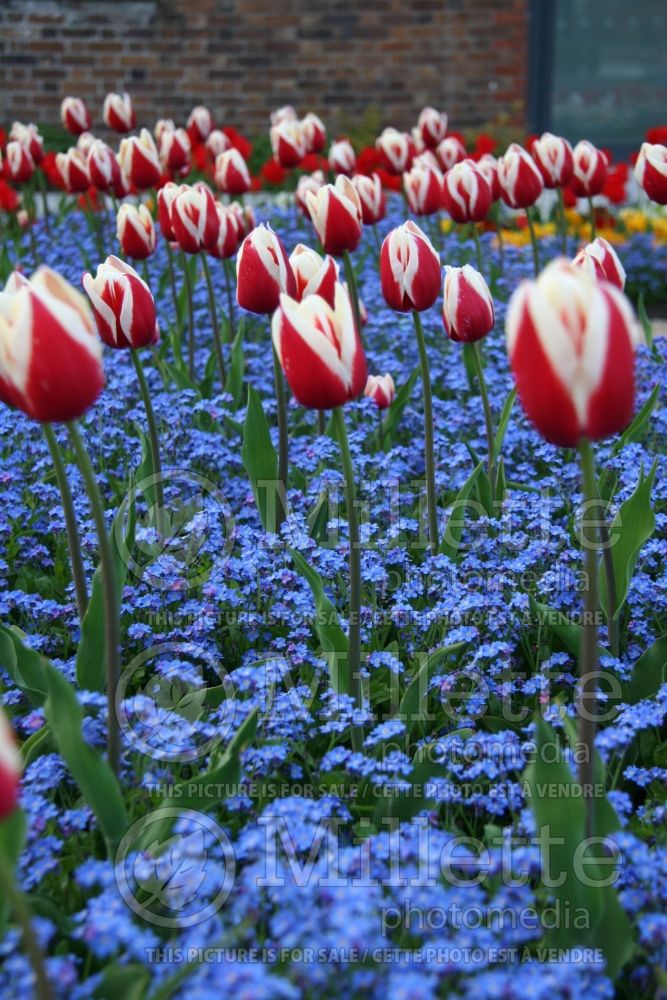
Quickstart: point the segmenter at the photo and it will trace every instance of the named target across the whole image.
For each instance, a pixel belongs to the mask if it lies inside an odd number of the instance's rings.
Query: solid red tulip
[[[573,151],[573,157],[574,171],[570,186],[577,197],[592,197],[601,193],[607,178],[608,168],[606,155],[587,140],[581,140],[575,147]]]
[[[107,127],[122,134],[128,132],[136,126],[136,118],[131,98],[128,93],[109,93],[105,98],[103,108],[103,121]]]
[[[382,290],[388,305],[399,312],[422,311],[430,308],[438,297],[441,285],[441,266],[439,257],[428,238],[414,222],[409,221],[390,232],[382,244],[380,256],[380,273]]]
[[[356,191],[361,207],[363,224],[374,225],[386,216],[386,200],[380,178],[376,173],[369,175],[355,174],[351,179]]]
[[[638,158],[635,165],[634,172],[637,181],[650,199],[661,205],[667,204],[667,146],[645,142],[641,146]]]
[[[281,292],[293,297],[296,292],[296,280],[284,247],[278,236],[267,226],[261,225],[256,228],[244,239],[237,257],[237,300],[239,305],[251,312],[261,314],[271,314],[278,306]]]
[[[18,805],[21,768],[21,756],[10,725],[4,710],[0,707],[0,822],[12,813]]]
[[[83,286],[90,300],[100,337],[105,344],[114,349],[137,348],[156,343],[159,335],[154,299],[148,286],[131,266],[114,256],[110,256],[98,266],[95,278],[89,272],[83,275]]]
[[[232,195],[240,195],[250,190],[252,183],[246,162],[238,149],[233,148],[219,154],[215,163],[215,182],[222,192]]]
[[[10,278],[0,299],[0,398],[41,422],[71,421],[82,415],[97,398],[104,384],[101,345],[89,307],[84,297],[55,272],[46,267],[40,267],[30,280]]]
[[[333,309],[320,295],[307,296],[300,303],[283,293],[272,321],[272,336],[275,349],[291,391],[300,404],[311,409],[326,410],[335,408],[359,396],[366,385],[367,367],[364,351],[356,326],[350,298],[341,285],[336,284]]]
[[[362,224],[362,213],[361,204],[355,186],[345,175],[339,174],[334,185],[328,184],[322,187],[317,193],[307,192],[306,198],[311,218],[325,252],[334,255],[340,255],[347,251],[352,252],[361,240]]]
[[[530,154],[517,143],[512,143],[508,148],[505,154],[498,161],[498,178],[500,186],[502,199],[512,208],[526,208],[532,206],[537,200],[543,191],[544,183],[541,173]]]
[[[632,419],[634,407],[634,362],[639,333],[629,302],[619,290],[608,282],[596,283],[585,271],[560,258],[548,265],[535,280],[522,282],[510,301],[506,323],[508,351],[520,401],[529,419],[548,442],[564,447],[576,447],[583,438],[596,440],[622,431]]]
[[[573,264],[584,269],[597,280],[610,282],[622,291],[625,284],[626,272],[613,246],[604,237],[597,237],[594,241],[582,249],[573,260]]]
[[[121,168],[129,180],[137,189],[144,190],[156,186],[161,176],[161,169],[157,150],[153,138],[148,130],[143,128],[139,137],[135,136],[124,138],[120,144],[118,157]]]
[[[156,235],[152,216],[145,205],[136,206],[126,203],[120,206],[117,217],[117,237],[124,255],[133,259],[140,260],[146,259],[154,253],[156,245]]]
[[[550,189],[567,187],[571,181],[574,169],[573,153],[572,148],[567,140],[546,131],[542,136],[533,143],[532,150],[532,155],[542,176],[546,188]]]
[[[462,267],[445,267],[443,307],[443,324],[448,337],[455,342],[475,342],[484,338],[494,326],[494,309],[492,297],[486,282],[481,274],[468,263]]]
[[[91,118],[85,103],[81,98],[68,96],[61,101],[60,116],[64,128],[72,134],[77,136],[91,128]]]
[[[467,159],[457,164],[446,173],[442,185],[442,203],[453,220],[460,224],[483,221],[487,216],[492,204],[492,189],[483,173],[474,161]]]
[[[216,246],[219,232],[219,221],[214,197],[208,187],[202,183],[192,186],[182,184],[173,198],[170,208],[170,218],[175,238],[182,250],[192,254],[211,250]]]
[[[327,255],[324,259],[315,251],[302,244],[298,244],[290,256],[289,261],[295,277],[296,289],[293,297],[298,301],[310,295],[320,295],[333,309],[336,284],[338,280],[338,267],[333,257]]]

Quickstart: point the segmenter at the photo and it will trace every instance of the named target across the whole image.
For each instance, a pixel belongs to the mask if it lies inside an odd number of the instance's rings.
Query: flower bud
[[[500,185],[502,199],[512,208],[526,208],[532,206],[542,193],[544,186],[542,175],[529,153],[517,143],[512,143],[508,148],[505,154],[498,161],[498,177]]]
[[[192,142],[204,143],[213,129],[213,122],[211,112],[205,106],[199,105],[193,108],[189,116],[186,124],[187,130]]]
[[[290,256],[289,261],[295,277],[296,289],[293,297],[298,301],[310,295],[320,295],[333,309],[335,290],[338,278],[338,267],[333,257],[329,256],[323,258],[315,251],[302,244],[298,244]]]
[[[306,198],[311,218],[325,252],[334,255],[340,255],[346,251],[353,251],[360,241],[362,229],[361,217],[361,204],[354,185],[347,177],[341,174],[336,179],[335,185],[328,184],[324,186],[315,194],[307,192]]]
[[[270,138],[274,159],[283,167],[289,169],[297,166],[306,154],[306,139],[301,122],[297,121],[284,121],[279,124],[271,127]]]
[[[387,373],[383,376],[377,375],[369,375],[363,395],[373,399],[378,409],[383,410],[389,407],[395,398],[395,388],[394,381],[391,374]]]
[[[69,193],[81,193],[88,190],[90,183],[87,162],[83,154],[76,148],[72,147],[65,153],[56,153],[56,167],[65,189]]]
[[[102,140],[96,138],[89,148],[87,156],[87,168],[90,181],[97,190],[106,192],[117,189],[120,178],[120,166],[113,150]]]
[[[582,140],[574,147],[573,154],[574,173],[571,182],[571,188],[577,197],[592,197],[601,193],[607,178],[608,169],[606,155],[587,140]]]
[[[136,126],[136,118],[131,98],[128,93],[121,94],[109,93],[105,98],[103,108],[103,121],[108,128],[120,133],[127,133]]]
[[[622,291],[625,284],[626,273],[612,245],[602,237],[597,237],[594,241],[582,249],[573,260],[573,265],[587,270],[590,276],[599,281],[608,281],[614,285]]]
[[[5,150],[7,170],[12,181],[16,183],[23,183],[29,180],[34,174],[35,165],[31,155],[28,149],[18,141],[15,140],[8,142]]]
[[[440,210],[442,199],[442,175],[439,169],[435,170],[430,167],[413,166],[411,170],[403,175],[404,187],[410,209],[414,214],[422,216],[435,214]]]
[[[636,180],[650,199],[661,205],[667,204],[667,146],[645,142],[641,146],[634,170]]]
[[[259,314],[271,314],[278,306],[281,292],[293,297],[297,289],[295,277],[282,242],[269,226],[261,225],[256,228],[244,239],[237,257],[237,298],[239,305],[251,312]]]
[[[118,210],[117,221],[117,237],[124,255],[133,259],[140,260],[146,259],[154,253],[156,244],[156,235],[153,220],[149,211],[145,205],[135,206],[125,202]]]
[[[567,187],[572,179],[574,165],[572,148],[566,139],[546,132],[532,144],[532,155],[542,176],[545,187],[550,189]]]
[[[354,175],[351,179],[355,189],[361,206],[363,224],[375,224],[385,217],[386,211],[386,199],[384,194],[380,177],[375,173],[370,176],[360,174]]]
[[[459,224],[483,221],[488,214],[492,203],[492,190],[485,176],[474,161],[467,159],[455,165],[445,174],[442,187],[442,195],[443,205],[453,220]]]
[[[305,216],[310,220],[310,215],[306,199],[307,192],[310,191],[315,194],[324,186],[325,182],[324,173],[321,171],[316,171],[310,175],[306,174],[301,175],[298,180],[295,192],[295,199],[296,203]]]
[[[18,807],[19,793],[19,785],[21,770],[21,756],[10,725],[4,710],[0,707],[0,822],[9,815]]]
[[[91,128],[91,118],[85,103],[81,98],[67,96],[62,101],[60,111],[60,115],[62,123],[65,129],[73,135],[77,136]]]
[[[246,162],[240,152],[235,147],[220,153],[215,162],[215,182],[222,192],[232,195],[240,195],[250,190],[252,183]]]
[[[317,154],[321,153],[324,148],[326,141],[326,130],[321,120],[316,114],[309,112],[304,118],[301,123],[305,139],[306,149],[306,153]]]
[[[198,253],[202,251],[209,251],[217,245],[219,222],[214,198],[207,186],[202,183],[193,186],[181,185],[172,200],[169,214],[175,238],[182,250],[188,253]]]
[[[348,139],[342,139],[332,143],[329,151],[328,158],[330,167],[336,174],[341,173],[350,176],[354,171],[356,167],[356,155],[353,147],[351,143]]]
[[[190,165],[191,141],[186,129],[178,128],[173,130],[163,129],[158,141],[160,161],[164,169],[173,173],[185,174],[188,170]]]
[[[463,161],[468,156],[465,147],[459,139],[455,136],[449,136],[442,140],[436,147],[436,154],[442,169],[446,172],[458,163]]]
[[[402,174],[410,169],[414,153],[414,148],[411,136],[394,128],[390,127],[385,129],[377,139],[375,144],[383,166],[388,172],[394,175]]]
[[[98,265],[96,277],[86,272],[83,277],[83,286],[90,300],[100,336],[103,342],[113,349],[134,349],[158,342],[159,331],[154,300],[148,286],[131,266],[114,256],[109,256],[106,261]]]
[[[430,308],[438,298],[441,281],[441,267],[439,257],[428,238],[415,223],[409,221],[390,232],[382,244],[380,259],[380,271],[382,291],[389,307],[401,312],[422,311]]]
[[[420,132],[422,140],[425,146],[430,149],[436,148],[445,137],[447,132],[448,120],[447,114],[438,112],[437,110],[431,107],[425,107],[421,112],[418,119],[418,128]]]
[[[129,180],[137,189],[144,190],[156,186],[161,176],[161,170],[156,146],[150,132],[144,128],[141,132],[139,137],[135,136],[124,138],[120,144],[118,157],[121,168]]]
[[[450,339],[456,342],[474,342],[482,339],[490,332],[494,325],[494,307],[490,291],[482,275],[467,263],[464,267],[445,267],[443,310],[443,322],[445,330]]]

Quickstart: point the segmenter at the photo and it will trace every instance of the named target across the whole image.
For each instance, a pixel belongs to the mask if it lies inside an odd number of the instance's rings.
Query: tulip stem
[[[610,536],[603,504],[598,487],[597,480],[594,475],[592,484],[598,504],[596,518],[605,576],[607,607],[607,636],[610,653],[615,657],[619,657],[619,636],[618,621],[615,615],[617,607],[617,596],[616,577],[611,546]]]
[[[526,215],[529,228],[532,247],[535,278],[537,277],[540,270],[539,249],[532,216],[529,206],[526,209]]]
[[[558,191],[558,203],[561,245],[561,249],[564,256],[567,256],[567,219],[566,215],[562,189],[559,186]]]
[[[323,436],[326,432],[326,411],[322,410],[317,410],[317,427],[319,436]]]
[[[350,585],[347,671],[347,693],[353,700],[356,709],[362,709],[362,696],[360,670],[361,659],[360,642],[361,574],[361,549],[354,472],[343,408],[338,407],[333,410],[333,417],[339,442],[344,480],[348,526]],[[363,742],[363,727],[353,723],[351,727],[351,737],[352,747],[355,752],[361,751]]]
[[[233,342],[236,332],[235,325],[235,316],[233,290],[233,280],[231,270],[231,262],[227,259],[223,259],[223,268],[225,272],[229,330],[228,333],[228,341]]]
[[[181,250],[181,256],[184,273],[187,296],[189,329],[188,327],[188,371],[191,380],[194,380],[194,353],[195,349],[193,291],[189,268],[189,262],[183,250]]]
[[[591,243],[596,239],[596,224],[595,211],[592,198],[590,195],[588,199],[590,217],[591,237]]]
[[[51,456],[60,493],[65,521],[69,550],[71,567],[79,619],[82,624],[88,605],[87,588],[79,536],[72,496],[60,447],[51,424],[43,423],[43,430]]]
[[[475,222],[471,222],[470,227],[472,231],[475,245],[477,268],[480,274],[484,275],[482,251],[480,238],[477,226]]]
[[[274,377],[277,405],[277,412],[279,443],[278,470],[278,495],[276,499],[276,520],[275,529],[278,534],[286,515],[287,503],[288,450],[287,404],[283,372],[275,348],[272,347],[274,371]]]
[[[35,977],[35,987],[38,1000],[52,1000],[54,995],[47,976],[43,955],[32,926],[31,915],[22,894],[16,887],[14,877],[4,856],[0,852],[0,887],[2,891],[2,897],[9,902],[21,931],[24,948]]]
[[[163,537],[162,522],[162,516],[164,508],[164,497],[162,469],[157,424],[148,386],[146,379],[142,361],[138,350],[132,349],[130,351],[135,369],[146,414],[152,459],[154,490],[155,494],[156,516],[155,521],[160,537]]]
[[[383,410],[377,407],[378,436],[378,442],[379,448],[382,452],[384,449],[384,423]]]
[[[46,184],[44,174],[40,167],[36,171],[37,181],[37,185],[40,191],[45,222],[45,227],[48,233],[50,230],[50,217],[48,207],[48,200]]]
[[[117,776],[119,770],[120,746],[118,724],[115,709],[115,696],[119,673],[119,603],[115,569],[110,538],[106,526],[102,501],[92,465],[85,445],[78,428],[74,422],[69,422],[67,426],[79,467],[85,483],[97,532],[100,555],[105,614],[105,654],[107,698],[107,747],[109,764]]]
[[[492,415],[483,367],[479,342],[474,342],[469,345],[472,358],[479,385],[479,389],[483,407],[486,430],[488,455],[487,462],[487,468],[492,498],[495,498],[494,471],[494,432]]]
[[[206,252],[202,252],[201,257],[207,286],[214,341],[215,352],[221,381],[221,391],[224,391],[226,383],[226,374],[221,337],[218,320],[214,289]]]
[[[344,267],[350,296],[352,302],[355,320],[358,334],[363,343],[361,318],[358,289],[355,272],[349,251],[345,250],[343,254]]]
[[[434,436],[430,371],[423,329],[419,312],[413,310],[413,318],[419,353],[423,390],[424,414],[425,463],[429,535],[429,543],[433,554],[437,553],[438,547],[438,521],[436,499],[434,447]]]
[[[596,722],[590,707],[597,691],[598,666],[597,627],[597,616],[599,608],[597,583],[598,575],[597,545],[582,535],[582,547],[584,551],[585,572],[587,579],[584,594],[584,616],[579,657],[580,685],[578,704],[579,724],[579,738],[581,745],[581,759],[578,770],[578,777],[586,807],[586,837],[592,836],[594,831],[594,809],[595,801],[593,793],[595,740]],[[584,498],[587,505],[595,502],[598,496],[594,465],[594,457],[590,442],[584,438],[579,442],[579,448]]]
[[[169,277],[174,305],[175,315],[175,325],[178,344],[179,356],[182,357],[182,325],[175,279],[173,259],[173,253],[169,241],[166,241],[168,268]]]

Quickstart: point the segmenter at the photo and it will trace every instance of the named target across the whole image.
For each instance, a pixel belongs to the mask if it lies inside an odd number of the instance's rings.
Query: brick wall
[[[321,113],[332,131],[344,129],[374,107],[381,123],[409,127],[424,103],[447,109],[453,127],[474,127],[506,116],[519,127],[524,120],[527,58],[527,0],[217,0],[0,0],[0,123],[15,119],[55,122],[63,94],[84,95],[98,124],[104,94],[111,89],[126,89],[133,95],[140,122],[151,122],[159,115],[183,121],[194,103],[207,103],[218,121],[252,133],[266,129],[268,110],[283,103],[294,103],[301,112],[311,109]]]

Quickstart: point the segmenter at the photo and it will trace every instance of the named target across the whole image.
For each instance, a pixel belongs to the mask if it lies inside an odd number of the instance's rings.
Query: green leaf
[[[24,770],[51,745],[49,724],[45,724],[39,730],[34,733],[22,744],[20,748]]]
[[[452,559],[456,559],[463,534],[465,524],[465,520],[462,514],[467,510],[469,501],[478,479],[483,470],[483,462],[479,462],[463,485],[454,501],[439,547],[439,554],[447,555]]]
[[[383,447],[385,451],[389,449],[393,441],[405,409],[411,398],[415,383],[419,375],[420,369],[418,365],[397,392],[395,397],[387,412],[382,425],[383,441]]]
[[[148,967],[136,963],[121,965],[107,965],[103,973],[101,981],[92,993],[92,997],[96,1000],[143,1000],[150,980]]]
[[[648,474],[644,477],[643,466],[640,471],[639,481],[633,493],[621,506],[609,528],[610,541],[616,588],[616,604],[614,608],[607,608],[606,575],[602,564],[599,573],[600,605],[608,616],[617,617],[626,599],[633,572],[641,547],[653,533],[655,525],[655,516],[650,504],[652,487],[657,468],[657,458]]]
[[[514,404],[517,394],[516,388],[512,388],[504,404],[500,417],[494,440],[494,461],[496,461],[501,452],[504,439],[507,429]]]
[[[529,605],[532,615],[537,618],[538,622],[559,638],[563,644],[575,657],[579,657],[582,630],[582,626],[570,620],[560,612],[536,601],[533,597],[529,594]],[[603,655],[609,655],[608,650],[602,646],[598,646],[599,653]]]
[[[45,706],[45,714],[55,743],[74,779],[83,797],[96,816],[111,855],[127,827],[127,817],[122,794],[116,778],[108,764],[83,738],[82,730],[83,712],[72,687],[63,675],[49,663],[45,663],[45,672],[48,688],[48,696]]]
[[[646,343],[649,348],[653,348],[653,329],[652,324],[647,314],[644,299],[643,292],[639,293],[637,306],[638,316],[643,330]]]
[[[634,665],[631,676],[624,690],[624,699],[630,704],[634,704],[643,699],[653,697],[667,678],[667,633],[654,642],[639,658]]]
[[[307,581],[311,589],[316,606],[315,627],[323,653],[329,665],[332,685],[337,694],[349,692],[348,677],[348,640],[339,623],[338,615],[333,604],[325,594],[322,578],[307,562],[301,553],[293,549],[288,549],[298,573]]]
[[[462,648],[466,643],[462,641],[442,647],[424,656],[422,662],[403,695],[399,707],[398,718],[405,721],[408,734],[411,733],[418,721],[422,719],[424,714],[423,709],[428,697],[430,679],[435,675],[436,669],[442,662],[445,657]]]
[[[613,453],[617,453],[628,444],[640,441],[643,435],[645,428],[648,423],[659,398],[660,384],[658,383],[654,387],[651,393],[635,416],[635,417],[616,442],[612,450]]]
[[[14,874],[24,844],[27,826],[24,811],[20,808],[16,808],[0,821],[0,863],[4,863],[10,875]],[[9,914],[9,901],[0,895],[0,941],[3,940]]]
[[[266,531],[275,532],[278,497],[278,462],[276,452],[271,440],[269,428],[260,398],[255,389],[249,385],[247,411],[244,426],[241,458],[249,478],[262,523]]]
[[[327,490],[324,490],[316,501],[308,515],[307,520],[309,535],[319,543],[325,543],[327,539],[330,516],[329,494]]]
[[[44,665],[48,662],[41,654],[27,646],[22,641],[23,633],[15,626],[6,627],[0,625],[0,663],[9,674],[15,684],[35,706],[39,706],[44,703],[47,693],[47,685],[44,673]]]
[[[244,363],[243,340],[243,325],[240,325],[233,342],[230,355],[230,363],[229,370],[225,387],[225,391],[231,395],[236,406],[240,406],[243,389],[243,381],[245,362]]]

